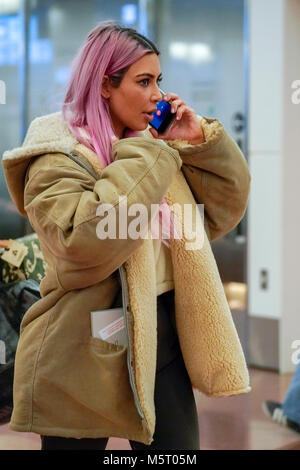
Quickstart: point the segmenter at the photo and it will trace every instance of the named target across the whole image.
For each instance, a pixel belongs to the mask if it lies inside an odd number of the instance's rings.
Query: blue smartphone
[[[170,126],[174,120],[176,116],[176,113],[171,113],[171,106],[170,102],[163,100],[162,100],[157,103],[157,111],[160,111],[160,115],[158,116],[156,111],[154,114],[154,118],[148,123],[155,129],[156,129],[159,134],[163,134]],[[166,94],[163,90],[160,89],[160,91],[164,97]]]

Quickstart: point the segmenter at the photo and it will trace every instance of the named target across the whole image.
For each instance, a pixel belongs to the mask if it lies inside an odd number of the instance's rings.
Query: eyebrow
[[[136,77],[143,76],[147,76],[151,78],[154,78],[155,76],[149,73],[144,73],[136,75]],[[160,75],[158,77],[159,79],[162,75],[162,74],[161,72]]]

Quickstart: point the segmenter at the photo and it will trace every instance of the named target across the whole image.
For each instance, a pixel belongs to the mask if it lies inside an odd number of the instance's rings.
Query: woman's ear
[[[109,79],[107,75],[104,75],[103,78],[102,83],[102,87],[101,94],[102,98],[107,99],[110,97],[110,86]]]

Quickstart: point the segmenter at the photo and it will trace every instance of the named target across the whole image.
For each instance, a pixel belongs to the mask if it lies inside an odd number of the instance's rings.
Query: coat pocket
[[[130,383],[127,361],[127,346],[121,345],[116,345],[91,336],[85,344],[85,383],[84,387],[87,391],[87,395],[83,398],[88,404],[89,408],[94,410],[96,414],[103,417],[115,426],[126,429],[130,436],[130,432],[135,432],[141,426],[138,412],[135,405],[134,398]]]
[[[98,338],[91,336],[89,339],[89,344],[92,346],[90,347],[96,351],[94,352],[105,354],[103,355],[108,354],[115,352],[116,353],[122,353],[127,350],[127,346],[121,345],[117,345],[101,339],[102,338]]]

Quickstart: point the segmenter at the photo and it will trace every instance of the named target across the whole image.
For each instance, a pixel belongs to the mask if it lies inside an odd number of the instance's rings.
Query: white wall
[[[252,183],[248,209],[248,257],[249,315],[273,318],[280,318],[281,291],[280,286],[281,258],[280,254],[281,238],[281,217],[280,202],[282,198],[281,169],[281,155],[282,77],[283,59],[282,54],[283,32],[283,6],[284,0],[250,0],[248,4],[249,8],[250,49],[249,80],[249,165],[252,178]],[[260,286],[260,276],[261,270],[267,270],[268,276],[268,288],[263,290]]]
[[[281,357],[280,368],[284,371],[290,369],[291,343],[296,339],[300,340],[300,217],[300,104],[293,104],[291,98],[293,91],[291,85],[295,79],[300,80],[300,0],[286,0],[285,5],[285,13],[284,62],[283,66],[284,76],[283,86],[282,143],[282,184],[283,190],[282,213],[282,300],[281,308],[282,316],[280,333]]]

